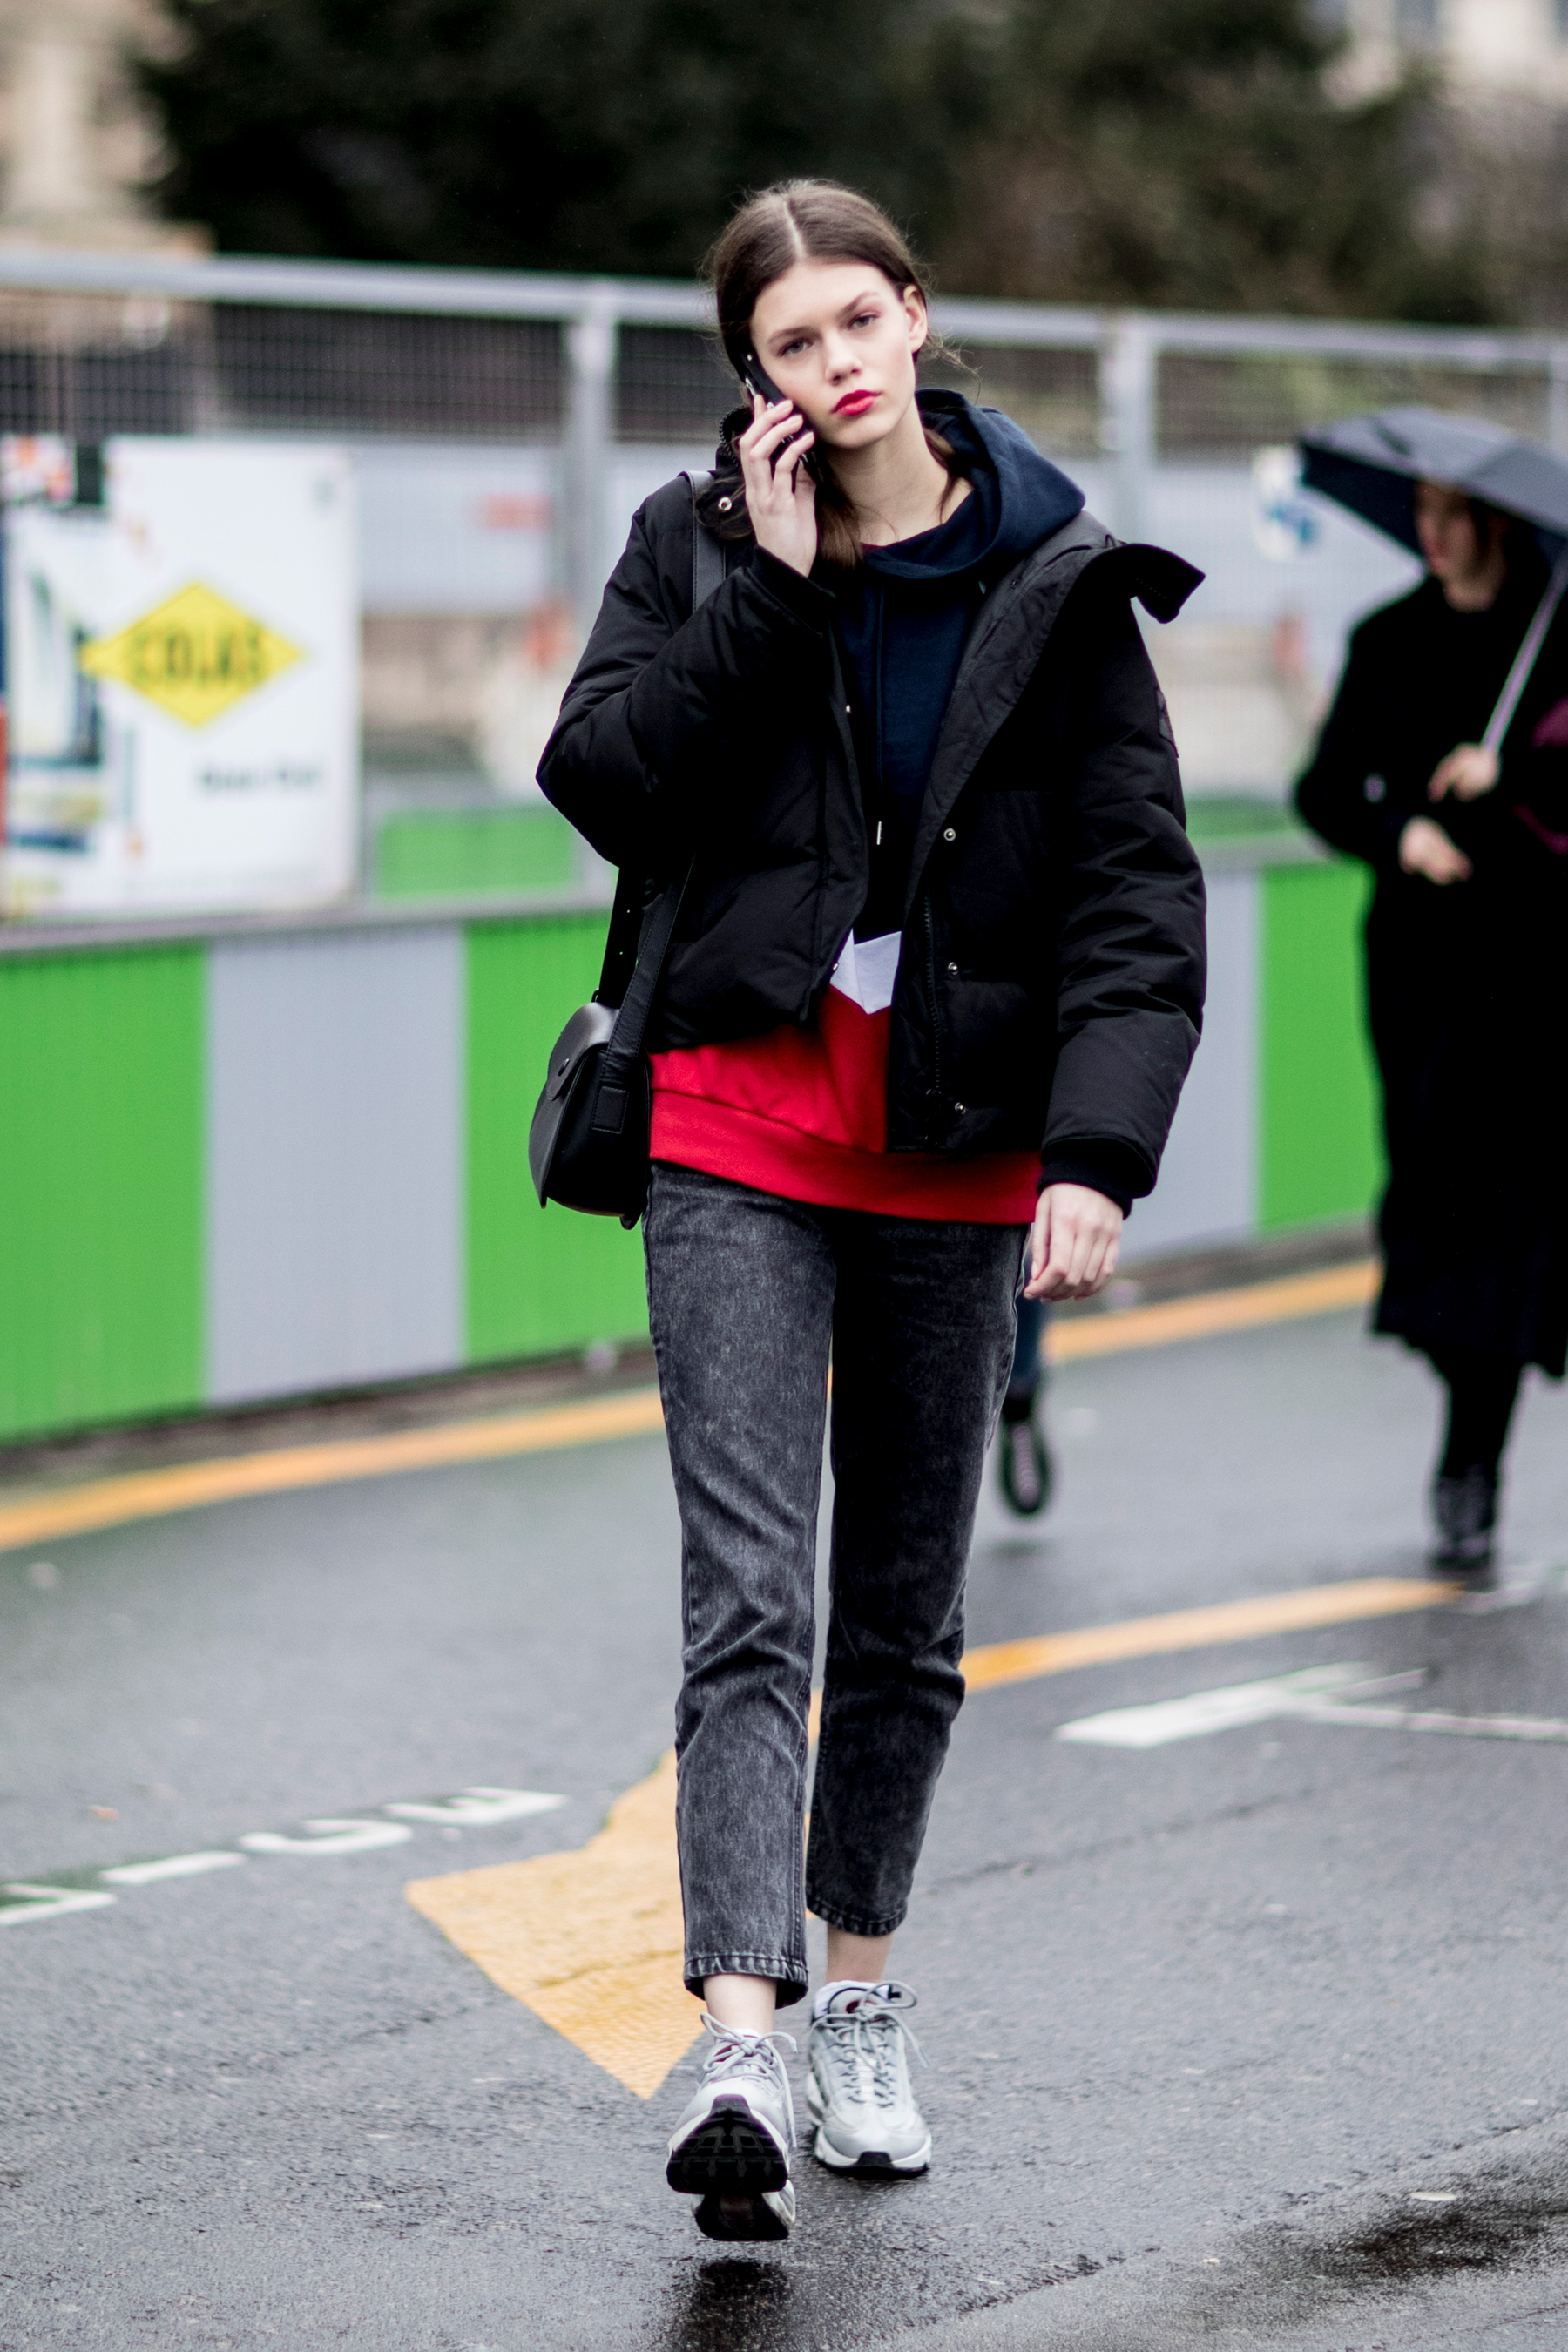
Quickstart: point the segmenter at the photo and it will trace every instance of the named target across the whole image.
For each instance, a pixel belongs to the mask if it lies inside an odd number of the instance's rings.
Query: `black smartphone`
[[[747,354],[742,373],[742,380],[746,386],[770,404],[776,404],[786,397],[765,372],[754,352]],[[819,449],[815,446],[803,457],[802,465],[813,481],[820,484],[824,478]],[[787,442],[780,446],[781,449],[789,446]],[[805,429],[803,422],[800,429]]]

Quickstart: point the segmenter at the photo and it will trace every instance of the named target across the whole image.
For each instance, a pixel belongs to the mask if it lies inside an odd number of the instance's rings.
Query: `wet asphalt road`
[[[232,1504],[0,1559],[0,1877],[23,1884],[336,1818],[488,1783],[562,1795],[559,1810],[472,1831],[413,1821],[406,1842],[348,1854],[282,1853],[0,1932],[0,2346],[451,2352],[829,2352],[889,2340],[911,2352],[1477,2347],[1501,2352],[1568,2345],[1568,1748],[1275,1720],[1142,1752],[1055,1744],[1052,1727],[1096,1712],[1344,1660],[1429,1675],[1420,1704],[1458,1713],[1568,1717],[1568,1585],[1490,1612],[1433,1612],[1106,1665],[973,1696],[962,1719],[896,1969],[919,1990],[937,2162],[925,2180],[862,2186],[802,2167],[802,2226],[793,2245],[744,2260],[707,2245],[662,2182],[662,2143],[695,2061],[645,2105],[492,1985],[403,1899],[407,1879],[582,1844],[668,1744],[677,1654],[675,1521],[660,1442],[651,1439]],[[1038,1530],[1007,1521],[988,1492],[974,1555],[970,1633],[976,1643],[1372,1574],[1416,1572],[1435,1395],[1422,1367],[1336,1318],[1067,1368],[1052,1394],[1062,1492]],[[1515,1445],[1508,1552],[1516,1564],[1568,1563],[1568,1398],[1535,1382]]]

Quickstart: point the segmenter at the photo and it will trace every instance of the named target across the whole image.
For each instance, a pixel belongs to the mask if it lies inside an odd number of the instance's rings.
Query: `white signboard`
[[[238,439],[121,437],[104,445],[102,506],[59,503],[58,478],[23,444],[5,451],[5,579],[7,759],[4,896],[8,913],[37,916],[234,908],[329,900],[354,885],[358,781],[358,605],[352,458],[337,447]]]

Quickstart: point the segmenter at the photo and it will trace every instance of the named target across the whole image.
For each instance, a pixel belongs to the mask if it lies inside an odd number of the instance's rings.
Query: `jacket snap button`
[[[950,961],[947,966],[947,972],[952,976],[958,976],[959,967],[955,961]]]
[[[957,839],[955,828],[948,827],[943,830],[942,837],[944,841],[951,843]]]
[[[963,1103],[955,1101],[952,1107],[954,1115],[962,1115],[965,1112],[966,1107]]]

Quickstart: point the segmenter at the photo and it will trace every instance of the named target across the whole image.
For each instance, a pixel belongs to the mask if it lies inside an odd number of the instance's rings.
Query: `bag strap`
[[[680,908],[696,861],[679,884],[667,889],[657,907],[605,1052],[593,1123],[594,1132],[620,1133],[624,1128],[632,1077],[642,1056],[644,1037]]]
[[[625,1006],[636,968],[644,912],[641,874],[624,867],[618,877],[599,983],[593,1001],[613,1008]],[[713,478],[711,472],[686,473],[691,504],[692,544],[690,598],[692,613],[722,584],[728,571],[723,543],[699,520],[698,499]],[[657,950],[660,967],[668,944],[668,934]],[[658,925],[649,932],[645,959],[655,940]],[[658,968],[652,974],[657,984]],[[646,1027],[647,1011],[640,1025]]]
[[[623,1003],[634,971],[644,910],[640,873],[633,867],[623,867],[618,875],[599,982],[591,1001],[614,1009]]]
[[[727,568],[725,545],[699,520],[698,499],[713,479],[712,472],[689,473],[685,476],[690,492],[692,526],[691,605],[692,613],[724,583]]]

